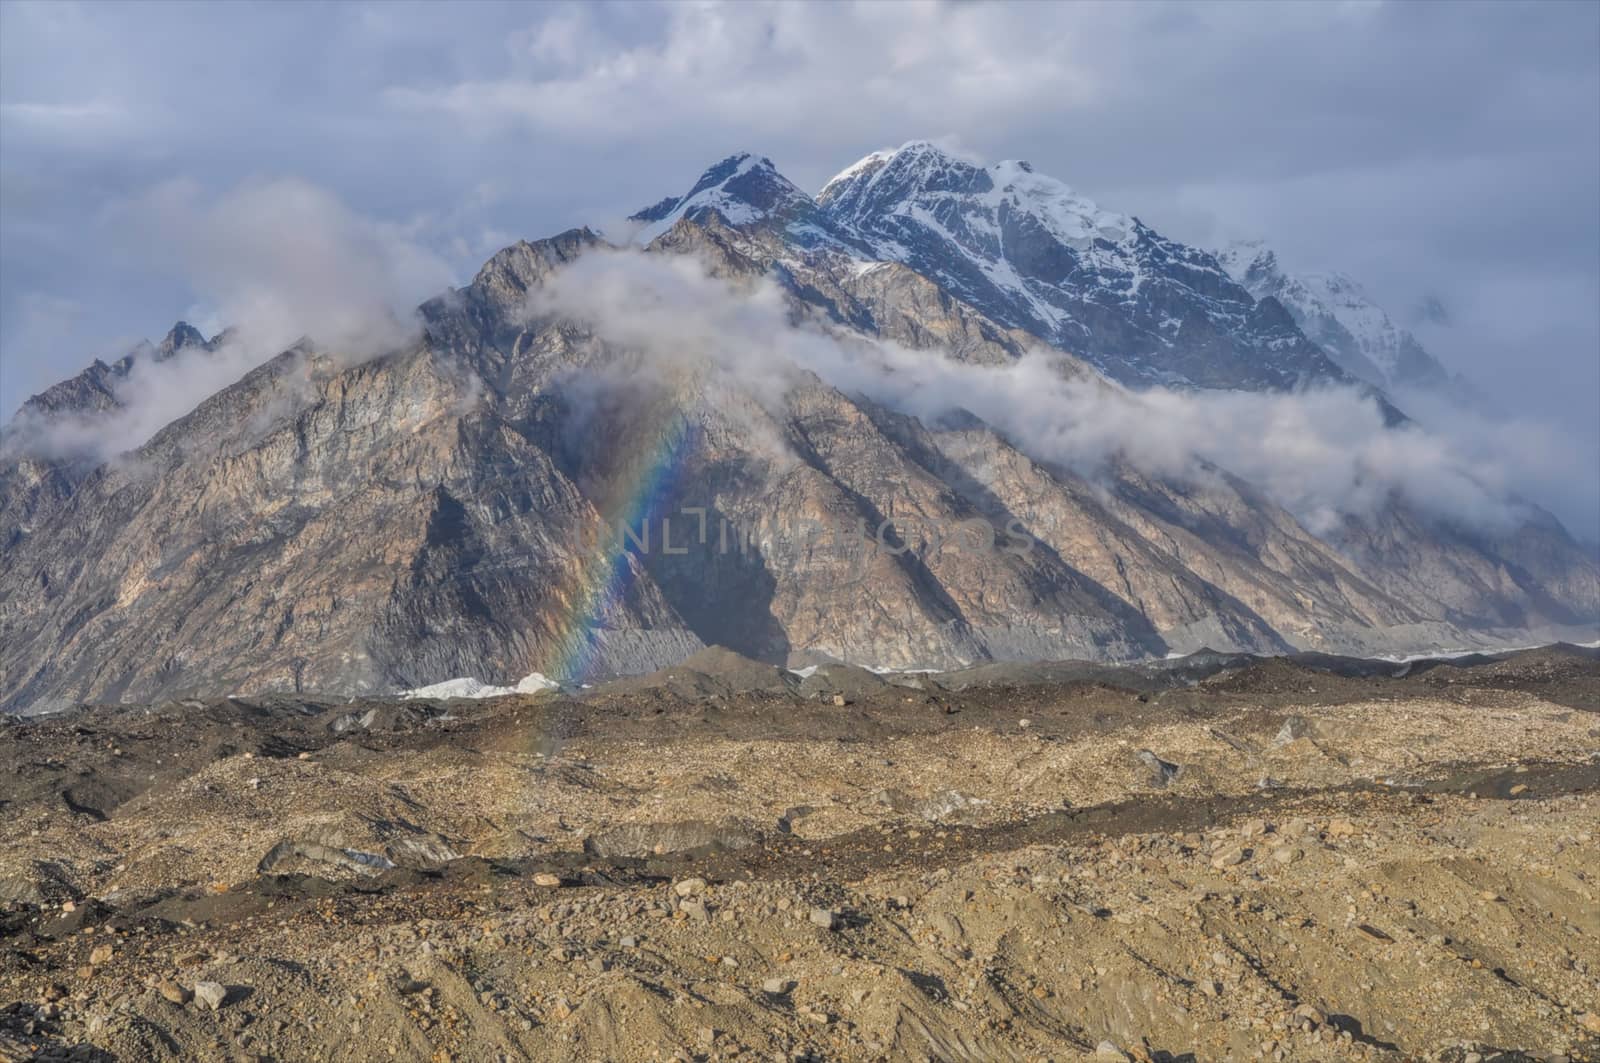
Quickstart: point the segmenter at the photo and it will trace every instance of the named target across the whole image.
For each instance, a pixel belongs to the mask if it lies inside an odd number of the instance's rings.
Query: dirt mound
[[[887,684],[884,678],[873,672],[848,664],[830,663],[816,666],[814,670],[800,681],[798,688],[800,696],[808,698],[826,698],[841,697],[851,701],[869,698],[883,689]]]
[[[641,676],[613,680],[595,687],[596,693],[612,696],[651,691],[660,691],[689,700],[732,697],[740,694],[763,693],[786,695],[794,691],[798,681],[792,674],[781,668],[745,657],[724,647],[714,646],[699,651],[679,665]]]

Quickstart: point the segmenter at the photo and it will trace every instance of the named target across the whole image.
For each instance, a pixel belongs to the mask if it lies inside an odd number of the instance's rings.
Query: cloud
[[[1295,394],[1152,391],[1134,393],[1082,373],[1064,372],[1058,353],[1036,351],[1003,368],[969,364],[941,355],[792,322],[791,303],[777,285],[766,278],[732,287],[691,258],[606,250],[584,256],[549,279],[530,301],[530,313],[578,320],[603,340],[638,353],[667,373],[681,373],[709,362],[779,415],[798,374],[811,373],[828,384],[930,422],[959,409],[978,416],[1035,459],[1095,476],[1113,461],[1126,461],[1155,476],[1207,478],[1212,464],[1253,482],[1318,533],[1327,533],[1343,514],[1374,514],[1397,491],[1429,515],[1482,528],[1506,529],[1520,517],[1508,494],[1524,466],[1549,462],[1554,441],[1532,434],[1518,441],[1515,429],[1489,435],[1479,423],[1459,437],[1414,425],[1389,430],[1374,400],[1352,388],[1323,388]]]
[[[414,242],[402,227],[360,215],[324,189],[297,178],[248,181],[215,198],[190,181],[166,182],[120,210],[136,243],[187,280],[216,326],[238,329],[240,345],[268,357],[306,336],[338,356],[362,358],[402,345],[418,333],[414,307],[450,284],[452,273],[443,261]]]
[[[1085,12],[1085,34],[1032,12],[926,2],[889,5],[677,4],[645,10],[649,36],[634,41],[588,9],[559,8],[530,30],[518,35],[513,60],[498,76],[469,77],[438,85],[395,84],[384,89],[385,102],[406,111],[441,114],[478,129],[531,128],[592,140],[636,135],[647,114],[665,127],[679,129],[696,116],[761,137],[805,112],[826,114],[833,139],[869,136],[892,116],[900,127],[946,133],[954,123],[1048,99],[1085,103],[1097,92],[1078,58],[1101,15]]]
[[[248,181],[220,196],[209,196],[193,182],[172,180],[114,208],[113,215],[123,246],[153,269],[170,271],[182,278],[198,301],[186,314],[206,332],[227,334],[215,350],[186,349],[159,363],[147,353],[136,357],[128,373],[110,381],[116,408],[83,416],[56,416],[14,424],[11,444],[54,455],[88,455],[102,460],[140,445],[165,426],[252,369],[304,340],[337,365],[350,365],[419,339],[418,304],[450,285],[450,269],[401,227],[368,218],[348,208],[328,191],[296,178]],[[79,308],[36,298],[32,338],[43,343],[46,326],[66,315],[65,327]]]
[[[257,349],[238,342],[225,342],[212,351],[187,347],[163,362],[155,362],[147,353],[135,360],[127,373],[110,384],[118,405],[102,411],[41,415],[25,410],[6,429],[4,450],[54,459],[86,459],[96,462],[108,461],[143,444],[167,425],[192,411],[199,402],[237,380],[262,362]]]

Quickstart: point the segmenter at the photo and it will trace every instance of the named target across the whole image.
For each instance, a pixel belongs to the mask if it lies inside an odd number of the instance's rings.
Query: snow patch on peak
[[[840,171],[825,184],[817,196],[818,202],[826,202],[832,192],[837,190],[850,182],[859,175],[869,175],[878,171],[894,157],[896,149],[883,149],[868,154]]]
[[[1248,269],[1260,259],[1264,257],[1276,261],[1273,253],[1265,248],[1264,242],[1258,239],[1238,239],[1230,242],[1222,248],[1215,251],[1214,256],[1227,274],[1237,282],[1243,284]]]
[[[1074,192],[1068,185],[1054,178],[1036,173],[1028,162],[1008,159],[988,168],[996,187],[992,196],[1002,199],[1009,197],[1012,204],[1031,213],[1059,240],[1082,251],[1097,237],[1121,244],[1135,231],[1132,217],[1101,209],[1095,202]]]
[[[1379,387],[1390,388],[1402,385],[1442,386],[1457,390],[1464,387],[1429,355],[1411,333],[1399,326],[1353,277],[1335,271],[1289,272],[1282,267],[1276,253],[1259,240],[1238,240],[1217,252],[1216,259],[1228,273],[1256,299],[1275,298],[1286,308],[1306,335],[1330,354],[1348,372]]]
[[[670,229],[683,217],[697,217],[713,210],[734,226],[749,224],[774,215],[787,217],[815,210],[814,201],[779,172],[769,158],[748,152],[738,152],[707,169],[686,195],[680,198],[667,198],[628,219],[641,225],[632,237],[632,242],[643,246]]]

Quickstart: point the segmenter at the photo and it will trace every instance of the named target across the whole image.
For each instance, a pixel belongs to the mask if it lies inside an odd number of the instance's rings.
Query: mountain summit
[[[668,197],[630,217],[630,221],[643,223],[635,238],[644,244],[668,230],[681,218],[699,219],[714,211],[729,225],[761,223],[801,226],[815,221],[819,212],[812,198],[776,170],[770,159],[740,151],[706,170],[697,182],[682,196]]]

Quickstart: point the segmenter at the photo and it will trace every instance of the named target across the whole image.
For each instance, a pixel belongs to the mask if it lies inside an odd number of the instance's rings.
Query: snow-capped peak
[[[882,149],[868,154],[838,173],[825,184],[817,197],[819,201],[826,202],[834,192],[848,184],[856,175],[869,175],[877,171],[894,156],[896,149]]]
[[[1104,210],[1091,200],[1076,193],[1061,181],[1035,172],[1028,162],[1008,159],[988,168],[1001,197],[1009,196],[1015,205],[1029,210],[1062,242],[1080,248],[1097,237],[1120,243],[1134,230],[1133,218]]]
[[[739,152],[708,168],[683,197],[669,197],[629,218],[644,225],[634,237],[637,243],[645,244],[669,229],[682,217],[696,217],[713,210],[731,225],[743,225],[770,217],[786,218],[815,210],[815,203],[808,195],[782,175],[768,158],[747,152]]]
[[[814,200],[784,178],[763,158],[741,152],[708,169],[685,196],[666,199],[634,216],[647,243],[680,221],[714,215],[735,227],[779,236],[783,247],[776,260],[787,269],[804,268],[809,257],[826,258],[835,276],[865,278],[886,262],[906,266],[1004,327],[1023,330],[1086,359],[1122,382],[1207,387],[1296,387],[1310,380],[1349,378],[1274,303],[1260,309],[1249,293],[1226,275],[1211,254],[1163,237],[1130,216],[1105,209],[1021,159],[985,164],[927,140],[917,140],[862,156],[827,182]]]
[[[1030,215],[1057,240],[1082,251],[1096,239],[1123,241],[1135,228],[1132,218],[1103,210],[1059,180],[1036,172],[1027,161],[1007,160],[983,167],[926,140],[913,140],[897,149],[873,152],[843,170],[826,184],[817,199],[837,220],[894,214],[911,215],[921,208],[933,210],[958,205],[969,210],[999,212],[1003,203],[1008,211]]]
[[[1289,272],[1283,268],[1277,255],[1260,240],[1237,240],[1217,253],[1217,260],[1230,275],[1258,299],[1272,296],[1285,306],[1303,331],[1349,373],[1382,388],[1413,384],[1460,390],[1465,386],[1440,365],[1409,332],[1395,323],[1384,309],[1348,274],[1329,271]]]

